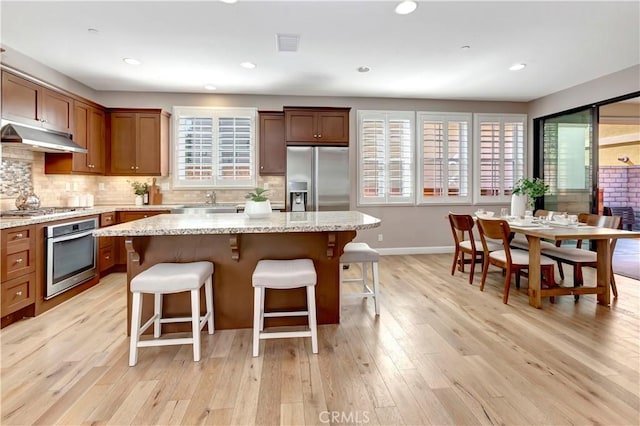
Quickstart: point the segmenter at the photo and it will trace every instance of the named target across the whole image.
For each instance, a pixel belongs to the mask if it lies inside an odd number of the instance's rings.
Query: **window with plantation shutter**
[[[475,130],[475,186],[474,190],[475,202],[508,202],[514,185],[517,180],[524,176],[525,152],[526,116],[518,114],[474,114]]]
[[[256,179],[255,172],[255,109],[239,109],[174,107],[175,130],[174,135],[174,188],[254,187]]]
[[[415,148],[413,131],[414,127],[414,112],[358,111],[358,124],[359,204],[389,204],[414,203],[414,165],[413,161]]]
[[[472,115],[468,113],[431,113],[423,112],[418,114],[417,120],[418,124],[418,154],[421,161],[421,169],[419,173],[419,184],[421,188],[421,199],[423,203],[469,203],[471,199],[470,180],[471,172],[470,149],[470,134]]]

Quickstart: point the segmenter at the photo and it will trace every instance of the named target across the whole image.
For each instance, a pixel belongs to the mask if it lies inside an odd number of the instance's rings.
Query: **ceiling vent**
[[[299,36],[294,34],[277,34],[277,48],[278,52],[297,52],[299,45]]]

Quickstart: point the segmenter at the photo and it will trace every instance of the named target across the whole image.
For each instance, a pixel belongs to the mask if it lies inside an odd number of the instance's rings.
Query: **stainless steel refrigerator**
[[[307,182],[306,203],[305,211],[318,211],[349,210],[350,206],[349,198],[350,193],[348,147],[313,147],[301,146],[301,147],[287,147],[287,172],[286,176],[287,188],[286,206],[288,211],[292,210],[292,193],[294,187],[293,182]]]

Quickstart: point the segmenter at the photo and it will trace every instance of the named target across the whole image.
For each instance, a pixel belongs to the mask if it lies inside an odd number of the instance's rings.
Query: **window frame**
[[[473,113],[463,112],[441,112],[419,111],[416,118],[416,166],[416,192],[418,205],[472,204],[473,200],[473,188],[474,180],[473,171],[474,155],[473,144],[474,138]],[[463,196],[452,196],[447,193],[439,196],[424,196],[424,149],[423,128],[425,121],[443,121],[448,133],[448,123],[466,121],[467,125],[466,157],[467,195]],[[449,179],[449,171],[448,162],[443,162],[443,178]],[[444,143],[443,146],[444,151],[443,158],[448,157],[449,144]]]
[[[500,204],[509,203],[511,199],[511,194],[505,194],[505,138],[504,136],[506,123],[518,122],[522,124],[522,145],[515,150],[521,152],[521,160],[515,159],[516,166],[511,187],[520,178],[525,176],[527,159],[527,148],[528,143],[527,132],[527,122],[528,118],[526,114],[504,113],[473,113],[474,132],[473,147],[474,145],[473,161],[473,204]],[[481,124],[488,122],[500,122],[499,139],[499,188],[500,194],[496,195],[482,195],[481,192]]]
[[[238,107],[234,108],[216,107],[174,106],[172,115],[173,125],[171,144],[171,164],[172,188],[177,190],[212,189],[249,189],[257,187],[257,163],[258,159],[257,152],[256,126],[257,120],[257,108],[249,107]],[[179,178],[179,146],[180,118],[189,117],[209,117],[213,118],[212,133],[213,140],[212,153],[212,179],[191,182]],[[250,118],[250,146],[249,151],[250,175],[248,179],[232,181],[217,178],[217,167],[219,163],[219,119],[228,117],[237,117]]]
[[[357,205],[360,206],[400,206],[415,205],[416,178],[415,173],[415,111],[394,111],[372,110],[358,110],[357,113],[357,142],[357,169],[358,173],[357,186]],[[364,147],[363,122],[368,119],[384,119],[385,123],[385,137],[384,146],[385,150],[384,167],[384,176],[385,186],[383,195],[375,197],[364,197],[363,193],[364,189]],[[388,135],[388,124],[390,119],[403,120],[408,120],[409,138],[409,164],[405,166],[409,171],[411,175],[411,182],[409,186],[411,194],[403,197],[391,196],[389,192],[389,183],[390,179],[389,170],[389,153],[390,147]]]

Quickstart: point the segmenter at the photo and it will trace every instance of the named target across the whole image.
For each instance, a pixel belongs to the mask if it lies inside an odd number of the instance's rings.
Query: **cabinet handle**
[[[140,168],[137,166],[134,168],[137,170]]]
[[[144,218],[148,218],[148,215],[144,215]]]
[[[319,136],[316,134],[314,134],[313,137],[316,138]]]
[[[131,166],[131,170],[134,170],[136,168],[133,166]]]
[[[110,258],[109,254],[108,256],[107,254],[105,257],[105,260],[109,260]]]
[[[16,264],[19,264],[23,262],[23,259],[21,258],[17,259],[15,261]]]
[[[322,135],[320,134],[319,133],[318,138],[322,138]]]
[[[23,238],[24,235],[21,233],[19,233],[15,235],[16,240],[17,239],[19,239]]]
[[[22,296],[22,291],[19,291],[17,292],[16,293],[17,296]]]

